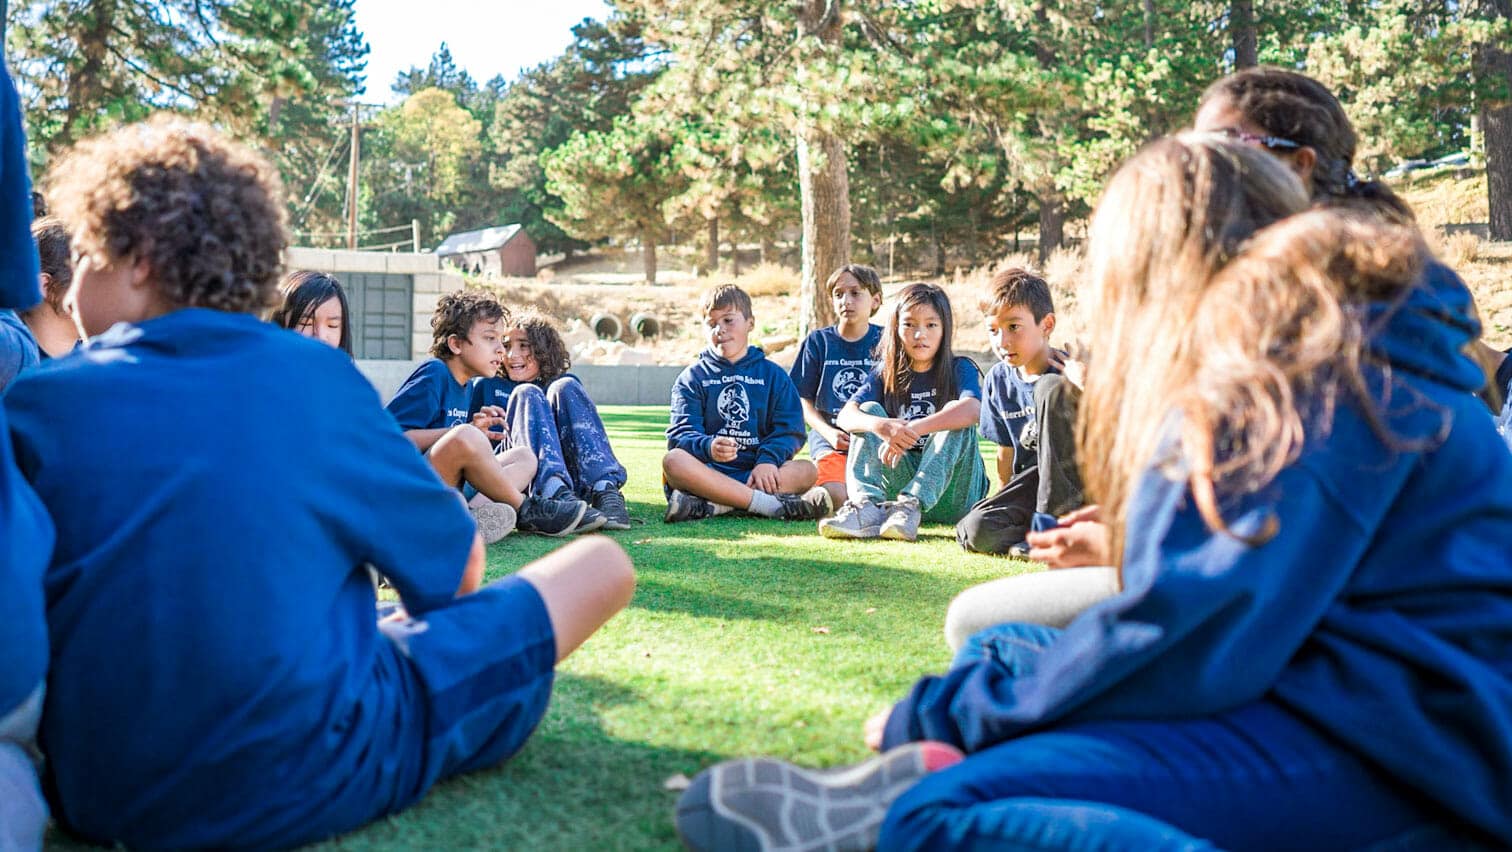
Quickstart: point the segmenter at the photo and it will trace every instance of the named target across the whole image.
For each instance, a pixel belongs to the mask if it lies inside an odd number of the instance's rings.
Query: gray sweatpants
[[[1085,609],[1118,592],[1120,583],[1117,569],[1109,567],[1081,567],[1042,570],[992,581],[968,588],[951,601],[945,620],[945,636],[952,652],[957,651],[968,638],[979,631],[1005,623],[1024,623],[1063,628]]]
[[[42,710],[44,687],[40,684],[25,701],[0,718],[0,852],[35,852],[40,849],[48,817],[47,809],[39,787],[36,761],[36,738]]]

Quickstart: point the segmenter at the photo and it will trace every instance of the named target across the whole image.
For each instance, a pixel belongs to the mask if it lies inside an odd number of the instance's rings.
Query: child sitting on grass
[[[285,239],[285,207],[274,170],[263,158],[205,126],[162,116],[82,143],[55,164],[49,201],[71,228],[79,260],[69,298],[90,345],[22,376],[6,401],[18,461],[61,532],[45,578],[52,657],[43,723],[49,789],[58,824],[94,844],[147,848],[288,847],[326,839],[412,805],[443,778],[501,762],[520,748],[546,709],[555,665],[628,602],[635,583],[628,557],[607,538],[579,541],[479,590],[485,552],[462,503],[415,451],[346,354],[257,319],[274,295]],[[411,619],[378,626],[368,565],[391,579]],[[82,398],[110,412],[110,440],[75,412]]]
[[[832,507],[828,491],[814,485],[817,470],[810,461],[793,459],[803,437],[803,418],[797,393],[787,373],[766,359],[763,350],[747,343],[755,322],[750,297],[736,285],[721,285],[705,295],[702,307],[710,345],[676,380],[672,392],[668,446],[662,465],[668,496],[665,523],[702,519],[737,509],[784,520],[812,520],[828,514]]]
[[[37,740],[48,666],[48,638],[42,578],[54,545],[54,528],[43,507],[15,464],[4,407],[0,407],[0,850],[41,850],[48,814],[37,776]],[[33,208],[17,94],[4,63],[0,60],[0,308],[25,310],[40,303],[38,263],[28,228]]]
[[[474,380],[469,411],[476,413],[488,406],[505,410],[507,447],[527,449],[538,462],[530,492],[547,497],[575,495],[604,516],[603,529],[629,530],[630,520],[622,491],[628,474],[615,456],[597,409],[578,378],[568,372],[572,362],[565,343],[548,318],[529,310],[504,320],[504,358],[498,375]]]
[[[882,328],[870,321],[882,306],[882,288],[876,271],[867,265],[847,264],[833,271],[826,284],[837,318],[836,325],[811,332],[805,339],[789,375],[797,389],[808,429],[808,451],[817,468],[817,483],[829,491],[834,505],[842,505],[848,498],[845,482],[849,434],[835,426],[835,418],[877,364],[876,350],[881,340]]]
[[[954,524],[986,494],[987,478],[977,443],[981,388],[978,368],[970,359],[952,355],[953,316],[946,292],[932,284],[916,283],[903,288],[888,319],[877,366],[835,420],[851,436],[847,476],[848,502],[818,526],[821,534],[830,538],[915,540],[921,520]]]
[[[1058,517],[1082,505],[1082,488],[1074,454],[1075,424],[1081,390],[1061,373],[1066,354],[1051,348],[1049,341],[1057,322],[1049,286],[1042,277],[1016,267],[999,272],[991,282],[990,296],[982,305],[992,348],[1001,360],[987,373],[980,420],[982,435],[998,444],[997,471],[1002,485],[999,491],[975,505],[957,526],[957,539],[966,551],[1027,556],[1026,536],[1035,512]]]
[[[339,349],[353,358],[350,312],[347,299],[341,284],[332,276],[318,271],[300,270],[285,275],[278,288],[282,301],[269,317],[270,322]]]
[[[605,518],[575,496],[550,497],[527,491],[538,463],[527,447],[508,448],[495,455],[490,439],[490,430],[504,422],[504,410],[490,405],[469,416],[470,381],[497,373],[503,358],[502,328],[507,312],[490,294],[465,291],[442,295],[432,319],[433,339],[431,358],[417,367],[386,406],[407,436],[421,450],[445,482],[462,487],[487,539],[498,540],[514,528],[555,537],[597,529]]]
[[[803,770],[741,761],[713,769],[685,793],[679,827],[690,840],[765,835],[796,848],[820,848],[836,817],[857,812],[852,835],[887,849],[938,849],[968,840],[981,848],[1302,850],[1503,848],[1512,843],[1512,792],[1505,782],[1512,724],[1512,463],[1473,394],[1484,375],[1461,351],[1477,331],[1465,287],[1455,276],[1421,274],[1430,257],[1415,229],[1341,210],[1308,211],[1304,187],[1276,159],[1247,147],[1193,134],[1155,142],[1117,172],[1094,213],[1089,238],[1090,328],[1100,329],[1083,399],[1089,418],[1079,446],[1087,484],[1112,532],[1124,590],[1084,612],[1064,629],[1009,623],[975,636],[949,673],[920,679],[904,699],[866,724],[867,743],[890,750],[861,768],[800,779]],[[860,785],[882,768],[899,769],[869,791]],[[774,818],[818,801],[802,822]],[[754,797],[742,777],[766,781]]]

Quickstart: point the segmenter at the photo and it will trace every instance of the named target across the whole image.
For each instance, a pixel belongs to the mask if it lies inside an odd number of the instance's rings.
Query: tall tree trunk
[[[657,235],[655,228],[643,227],[641,233],[641,239],[643,254],[643,269],[646,283],[656,285],[657,265],[656,247]]]
[[[1147,50],[1154,48],[1156,16],[1156,12],[1154,0],[1143,0],[1144,43]]]
[[[830,300],[823,289],[823,283],[832,270],[849,261],[851,220],[849,204],[848,157],[845,143],[833,133],[814,126],[799,126],[797,133],[797,150],[801,198],[802,237],[799,336],[834,322]],[[843,0],[802,0],[798,18],[798,41],[814,37],[827,49],[837,48],[841,37]]]
[[[1042,265],[1052,252],[1063,245],[1065,216],[1064,201],[1050,190],[1040,195],[1038,260]]]
[[[719,266],[719,221],[717,216],[708,219],[707,227],[706,266],[708,275],[716,272]]]
[[[1258,66],[1258,37],[1254,15],[1254,7],[1253,0],[1232,0],[1230,7],[1229,24],[1235,58],[1235,69],[1241,69]]]
[[[1489,207],[1489,235],[1492,240],[1512,241],[1512,102],[1505,101],[1486,105],[1481,112],[1482,136],[1486,154],[1487,191]],[[1477,57],[1477,76],[1494,75],[1512,84],[1512,52],[1496,45],[1482,50]],[[1512,0],[1494,0],[1489,6],[1493,18],[1512,19]]]
[[[1483,110],[1482,117],[1483,136],[1486,153],[1487,192],[1490,212],[1489,223],[1490,239],[1501,241],[1512,241],[1512,103]]]
[[[759,255],[759,263],[764,264],[777,262],[777,248],[775,239],[764,233],[760,240]]]

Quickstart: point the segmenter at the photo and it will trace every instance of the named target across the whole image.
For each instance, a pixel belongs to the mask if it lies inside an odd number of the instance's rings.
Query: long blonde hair
[[[1412,281],[1398,257],[1419,258],[1417,237],[1410,229],[1367,223],[1340,213],[1315,212],[1270,232],[1231,264],[1255,232],[1308,208],[1308,194],[1292,173],[1266,153],[1194,133],[1155,141],[1118,170],[1093,216],[1089,241],[1090,327],[1098,330],[1079,423],[1079,457],[1089,495],[1100,503],[1113,533],[1113,557],[1121,561],[1130,492],[1139,476],[1152,465],[1181,470],[1206,521],[1214,531],[1227,531],[1219,510],[1220,497],[1259,489],[1297,457],[1310,423],[1327,423],[1338,383],[1364,392],[1359,368],[1364,339],[1359,316],[1347,303]],[[1381,273],[1374,278],[1348,273],[1343,267],[1364,264]],[[1357,257],[1377,236],[1382,255],[1373,259]],[[1165,449],[1159,443],[1179,423],[1179,441]]]

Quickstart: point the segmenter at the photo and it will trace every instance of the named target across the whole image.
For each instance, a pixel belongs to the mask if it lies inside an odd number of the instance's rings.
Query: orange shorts
[[[822,485],[833,483],[845,484],[846,480],[846,474],[847,454],[843,452],[832,452],[819,459],[816,463],[818,472],[817,484]]]

